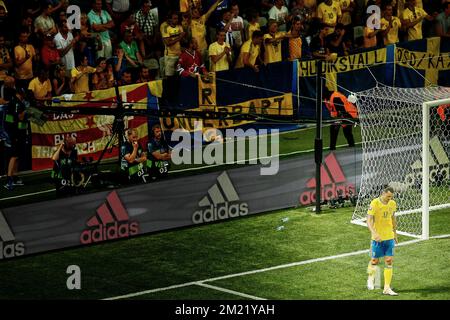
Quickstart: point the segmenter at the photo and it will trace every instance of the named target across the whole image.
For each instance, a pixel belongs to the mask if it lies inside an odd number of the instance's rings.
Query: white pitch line
[[[201,282],[197,283],[196,284],[196,285],[219,291],[223,292],[228,293],[246,298],[248,298],[254,300],[267,300],[267,299],[254,296],[232,290],[231,290],[224,288],[203,283]]]
[[[362,254],[369,253],[369,249],[364,249],[366,250],[361,250],[342,254],[307,260],[286,264],[260,269],[217,277],[170,286],[166,287],[152,289],[110,298],[104,299],[105,300],[114,300],[130,298],[147,294],[152,293],[174,289],[182,287],[203,284],[204,286],[204,282],[209,282],[232,278],[237,277],[259,273],[280,269],[303,265],[319,262],[353,256]],[[421,239],[412,240],[400,243],[396,246],[404,246],[424,241],[426,241]],[[450,234],[431,237],[429,239],[435,239],[450,238]]]
[[[0,199],[0,201],[4,201],[9,200],[20,198],[36,195],[52,192],[56,191],[56,189],[49,189],[51,190],[46,190],[33,193],[31,193],[15,196],[4,198]]]

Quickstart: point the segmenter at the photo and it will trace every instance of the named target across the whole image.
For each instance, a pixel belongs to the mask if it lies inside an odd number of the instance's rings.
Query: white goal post
[[[360,225],[366,226],[366,216],[370,201],[379,196],[383,186],[389,185],[394,187],[398,210],[396,214],[398,223],[397,232],[404,235],[425,239],[429,239],[429,223],[430,211],[450,208],[450,88],[438,87],[408,89],[380,86],[356,94],[361,127],[363,154],[361,184],[357,204],[351,222]]]

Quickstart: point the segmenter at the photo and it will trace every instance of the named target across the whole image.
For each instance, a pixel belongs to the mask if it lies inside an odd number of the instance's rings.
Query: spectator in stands
[[[325,24],[320,24],[318,32],[314,35],[311,41],[310,45],[310,49],[313,57],[317,59],[331,60],[332,58],[330,51],[328,47],[327,38],[327,34],[329,27]]]
[[[313,15],[313,13],[311,9],[305,5],[305,0],[298,0],[296,1],[291,1],[292,6],[290,11],[291,19],[295,17],[299,17],[302,24],[305,29],[312,19]]]
[[[244,30],[244,22],[243,18],[239,15],[240,12],[238,3],[234,2],[231,6],[231,11],[232,15],[231,22],[231,27],[232,33],[234,40],[234,44],[236,49],[235,53],[237,57],[240,48],[241,47],[243,43],[245,38]]]
[[[0,5],[0,30],[1,30],[4,37],[9,40],[12,40],[13,36],[13,32],[14,30],[11,26],[11,22],[7,11],[5,6],[4,5]]]
[[[329,50],[330,55],[334,53],[338,56],[342,56],[346,54],[346,50],[344,42],[346,31],[344,25],[340,23],[338,23],[335,28],[335,30],[332,34],[327,36],[326,39],[327,47]]]
[[[106,0],[106,10],[113,19],[118,27],[125,20],[130,11],[130,0]]]
[[[123,40],[120,44],[120,46],[124,52],[127,63],[130,67],[134,68],[138,68],[143,62],[143,60],[138,48],[137,42],[135,41],[133,36],[131,32],[130,31],[126,31],[124,35],[124,39]]]
[[[133,79],[132,72],[130,69],[126,69],[122,74],[122,76],[120,80],[119,81],[119,85],[121,86],[132,85],[133,83]]]
[[[369,23],[367,23],[364,28],[364,34],[363,32],[364,40],[364,48],[369,48],[376,47],[377,45],[377,35],[380,31],[381,33],[381,29],[377,29],[370,27],[369,28]],[[368,22],[371,18],[372,19],[370,15],[367,19]]]
[[[7,174],[7,183],[4,187],[9,190],[13,190],[15,185],[23,185],[22,180],[17,176],[20,146],[24,145],[27,139],[27,130],[28,124],[25,113],[26,107],[26,88],[19,88],[11,99],[8,104],[5,126],[10,141],[10,145],[7,149],[7,154],[9,158]]]
[[[127,69],[127,65],[124,52],[122,48],[118,47],[113,51],[115,52],[115,56],[107,60],[107,63],[112,65],[113,66],[114,76],[117,80],[121,78],[124,71]]]
[[[196,7],[192,10],[192,14],[190,26],[191,33],[193,38],[197,40],[198,45],[198,49],[204,61],[207,58],[208,46],[206,38],[206,23],[211,15],[216,9],[219,4],[223,0],[217,0],[209,9],[205,14],[201,14],[200,8]]]
[[[95,72],[97,68],[94,68],[88,65],[89,61],[87,56],[82,56],[80,61],[80,65],[72,69],[71,74],[71,88],[74,93],[81,93],[90,91],[89,84],[89,75]]]
[[[154,80],[155,78],[151,76],[151,75],[150,71],[148,67],[144,65],[142,65],[139,70],[139,77],[136,82],[137,83],[146,83]]]
[[[52,80],[52,90],[53,88],[52,95],[55,96],[59,96],[72,93],[71,92],[70,85],[70,81],[68,77],[67,78],[66,68],[64,65],[58,64],[55,68],[54,72],[54,76]]]
[[[232,63],[232,55],[231,48],[229,44],[225,42],[226,37],[226,33],[224,30],[220,30],[216,33],[217,37],[217,41],[211,44],[209,47],[208,53],[210,58],[210,71],[216,72],[225,70],[229,70]]]
[[[327,27],[325,30],[326,36],[334,32],[334,29],[341,16],[341,8],[338,2],[331,0],[326,0],[318,6],[317,11],[317,16],[320,21]]]
[[[114,82],[113,74],[108,72],[107,66],[107,62],[106,58],[100,57],[97,62],[96,72],[94,73],[92,77],[92,82],[91,80],[93,90],[102,90],[107,89],[112,87]]]
[[[409,0],[406,3],[406,7],[403,12],[401,22],[403,26],[408,32],[408,41],[417,40],[422,39],[422,23],[423,19],[427,19],[427,20],[431,21],[435,19],[437,15],[431,16],[421,8],[417,6],[416,1],[418,0]]]
[[[259,17],[260,19],[259,13],[258,11],[254,9],[253,11],[252,9],[248,15],[248,22],[249,22],[246,28],[246,33],[245,31],[247,41],[252,39],[252,35],[254,31],[260,31],[261,29],[261,27],[259,23]]]
[[[54,38],[54,42],[61,58],[61,62],[66,66],[67,75],[70,75],[72,69],[75,68],[75,58],[73,49],[75,45],[79,39],[78,35],[74,37],[71,32],[70,32],[66,21],[62,21],[59,25],[59,31]]]
[[[33,78],[33,61],[37,61],[38,58],[36,54],[35,49],[31,44],[28,44],[29,34],[27,30],[22,30],[19,35],[19,41],[18,45],[14,48],[15,66],[16,87],[21,88],[27,89],[29,83]]]
[[[51,34],[47,34],[44,39],[44,44],[41,50],[41,56],[40,54],[42,64],[48,71],[49,69],[57,64],[61,63],[61,58],[59,53],[54,42],[54,38]]]
[[[80,19],[81,28],[80,29],[78,45],[74,48],[77,52],[79,54],[88,56],[89,62],[90,65],[94,65],[97,59],[97,51],[102,51],[102,41],[99,34],[91,32],[88,22],[88,17],[86,13],[82,13]]]
[[[222,13],[222,18],[218,25],[218,30],[224,30],[226,34],[225,42],[226,42],[233,50],[235,46],[235,42],[234,40],[232,26],[231,27],[232,19],[232,10],[230,9],[224,9]]]
[[[264,36],[264,45],[265,49],[264,58],[264,63],[267,64],[282,61],[282,41],[286,38],[286,32],[278,32],[278,22],[271,20],[268,24],[268,32]]]
[[[389,4],[385,6],[383,18],[382,18],[380,23],[383,37],[383,41],[384,45],[393,44],[399,42],[399,31],[402,25],[400,19],[393,15],[393,6]]]
[[[178,62],[177,71],[181,77],[192,77],[196,78],[199,75],[206,75],[207,71],[203,62],[202,57],[198,49],[198,44],[196,39],[191,37],[184,41],[185,43],[185,48],[182,52]]]
[[[440,13],[436,18],[437,23],[436,24],[436,35],[441,37],[450,38],[450,1],[447,1],[447,2],[443,4],[443,12]]]
[[[341,13],[341,17],[338,22],[342,23],[344,26],[346,33],[350,30],[349,29],[353,27],[352,22],[352,14],[356,5],[355,4],[354,0],[339,0],[340,7]]]
[[[35,19],[34,24],[34,31],[39,34],[42,39],[46,34],[50,34],[55,35],[57,32],[57,30],[55,22],[51,16],[50,12],[52,7],[51,5],[45,5],[43,9],[42,14]]]
[[[294,61],[292,60],[301,59],[302,53],[302,40],[300,32],[301,32],[302,28],[302,21],[300,17],[298,16],[294,16],[292,20],[292,25],[290,30],[288,34],[289,40],[289,60]]]
[[[110,58],[112,55],[112,45],[109,30],[113,29],[115,25],[114,22],[108,12],[102,9],[102,0],[96,0],[93,4],[93,8],[88,14],[89,23],[91,24],[92,31],[100,34],[101,44],[102,42],[101,49],[97,51],[97,57],[103,57]]]
[[[8,76],[13,65],[11,57],[8,48],[6,47],[4,35],[0,35],[0,85],[2,85],[5,80],[6,77]]]
[[[261,58],[261,46],[263,42],[263,38],[264,36],[262,32],[256,29],[252,34],[252,39],[248,40],[242,45],[240,54],[237,60],[235,68],[240,68],[247,67],[252,68],[255,72],[259,72],[259,67],[263,62]]]
[[[33,93],[34,99],[40,104],[44,102],[44,100],[47,100],[51,98],[52,88],[51,81],[50,83],[48,71],[46,69],[42,68],[39,72],[37,77],[34,78],[30,83],[28,89],[29,90]]]
[[[288,8],[284,5],[284,0],[275,0],[274,2],[274,6],[269,10],[268,14],[269,20],[273,20],[277,22],[278,26],[278,30],[286,32],[287,31],[287,27],[286,25],[290,18],[289,16],[289,12]]]
[[[164,77],[171,77],[175,75],[176,68],[181,51],[180,41],[184,38],[186,34],[183,29],[179,22],[179,18],[177,12],[171,12],[168,19],[167,24],[162,31],[162,37],[165,45],[164,64]]]
[[[194,9],[196,8],[200,10],[202,9],[202,5],[201,0],[180,0],[179,3],[180,11],[181,13],[190,12]]]
[[[136,12],[135,19],[137,24],[139,28],[143,34],[143,45],[140,49],[143,57],[151,56],[153,50],[157,40],[156,38],[157,34],[158,27],[157,22],[157,18],[151,10],[152,2],[148,0],[145,0],[142,5],[141,9]]]

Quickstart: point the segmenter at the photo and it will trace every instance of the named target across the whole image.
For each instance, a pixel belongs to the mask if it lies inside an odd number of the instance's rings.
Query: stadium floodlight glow
[[[440,87],[418,88],[396,88],[381,86],[358,93],[358,107],[360,119],[363,151],[361,185],[355,210],[351,222],[365,226],[367,210],[371,200],[378,197],[384,184],[394,187],[398,210],[396,214],[398,223],[397,232],[404,235],[425,239],[429,239],[429,222],[430,212],[450,207],[450,106],[450,88]]]

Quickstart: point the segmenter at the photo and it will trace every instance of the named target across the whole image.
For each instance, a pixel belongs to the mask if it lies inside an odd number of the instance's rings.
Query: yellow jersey
[[[162,38],[165,39],[171,38],[180,35],[183,31],[183,27],[180,25],[173,27],[168,24],[163,28],[162,33]],[[179,56],[181,53],[181,48],[180,41],[177,42],[170,46],[165,45],[165,56]]]
[[[341,8],[339,2],[335,1],[333,1],[331,5],[328,5],[324,2],[319,5],[317,9],[317,16],[321,22],[328,24],[336,24],[338,20],[342,14],[341,12]],[[326,34],[328,35],[334,32],[335,27],[327,27],[326,30]]]
[[[400,19],[394,16],[392,16],[392,24],[391,28],[388,33],[384,36],[384,43],[385,45],[392,44],[399,42],[398,33],[401,26],[402,25]],[[389,21],[384,18],[382,18],[380,22],[382,31],[387,29],[389,25]]]
[[[49,79],[48,79],[42,83],[40,82],[38,77],[35,77],[29,84],[29,85],[28,89],[32,91],[36,99],[42,99],[46,98],[48,94],[52,92],[52,87]]]
[[[206,39],[206,25],[205,27],[206,17],[204,16],[200,17],[202,18],[196,19],[192,19],[191,22],[190,29],[191,27],[192,37],[196,39],[198,44],[198,50],[202,53],[205,49],[206,51],[208,47]]]
[[[396,201],[390,200],[387,204],[383,204],[379,198],[375,198],[370,204],[367,214],[374,217],[374,228],[381,238],[381,241],[389,240],[394,239],[393,221],[392,223],[394,214],[397,209]]]
[[[342,15],[340,22],[345,26],[350,25],[352,22],[351,13],[349,12],[343,12]],[[342,13],[342,9],[346,9],[349,8],[351,3],[353,3],[353,0],[339,0],[340,7]]]
[[[214,64],[210,58],[210,71],[215,72],[226,70],[229,70],[229,63],[226,55],[225,54],[222,58],[215,63]],[[208,57],[220,55],[225,49],[225,47],[231,48],[229,44],[225,42],[221,45],[216,41],[210,45],[208,51]]]
[[[27,52],[29,57],[22,65],[15,67],[16,75],[16,79],[27,80],[33,78],[33,60],[36,54],[34,47],[30,44],[26,44],[25,48],[20,45],[16,46],[14,49],[15,62],[16,61],[26,58]]]
[[[253,24],[249,23],[247,29],[247,31],[246,36],[248,40],[250,40],[252,39],[252,35],[254,31],[260,31],[260,24],[258,23]]]
[[[79,77],[78,79],[73,82],[73,85],[74,93],[81,93],[88,92],[90,91],[89,84],[89,74],[91,73],[95,73],[97,69],[89,66],[83,67],[78,67],[84,71],[82,75],[82,71],[77,68],[73,68],[71,71],[71,75],[72,79],[75,78]]]
[[[282,40],[278,40],[278,41],[270,43],[265,44],[265,48],[264,61],[265,64],[271,63],[278,62],[282,61]],[[264,41],[267,39],[278,38],[286,34],[285,32],[278,32],[273,36],[270,34],[265,34],[264,37]]]
[[[408,8],[405,9],[402,16],[404,21],[405,20],[411,22],[415,20],[420,17],[424,17],[428,15],[422,8],[415,7],[414,13]],[[408,41],[417,40],[422,39],[422,21],[410,28],[408,28]]]
[[[242,46],[240,52],[240,54],[236,63],[235,68],[242,68],[244,67],[243,56],[244,53],[248,53],[250,54],[249,61],[252,65],[255,65],[257,59],[260,53],[260,45],[254,45],[251,40],[247,40]]]

